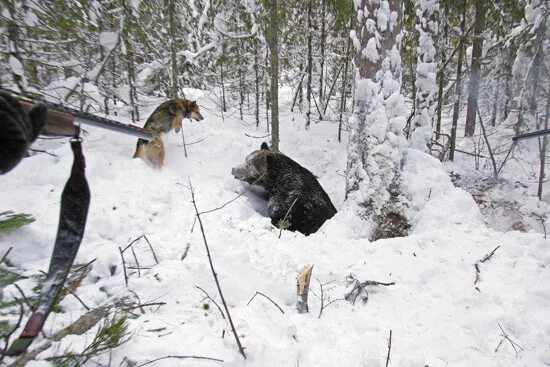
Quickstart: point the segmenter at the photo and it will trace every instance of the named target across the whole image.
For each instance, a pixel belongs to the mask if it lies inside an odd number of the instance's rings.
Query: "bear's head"
[[[267,157],[271,155],[276,155],[277,153],[269,149],[267,143],[263,142],[259,150],[254,151],[247,156],[244,163],[232,169],[231,173],[236,179],[252,184],[264,187],[265,189],[267,182]]]

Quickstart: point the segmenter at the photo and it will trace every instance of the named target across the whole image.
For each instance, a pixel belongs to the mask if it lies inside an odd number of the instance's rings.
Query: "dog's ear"
[[[189,104],[189,109],[193,109],[197,107],[197,105],[196,101],[190,101]]]
[[[264,141],[261,145],[261,150],[269,150],[269,147],[267,143],[265,142]]]

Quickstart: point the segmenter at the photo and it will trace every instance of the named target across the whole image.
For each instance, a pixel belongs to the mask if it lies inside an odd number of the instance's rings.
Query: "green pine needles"
[[[11,211],[0,212],[0,233],[3,233],[15,230],[23,226],[31,223],[35,221],[34,217],[32,215],[23,213],[15,213]]]

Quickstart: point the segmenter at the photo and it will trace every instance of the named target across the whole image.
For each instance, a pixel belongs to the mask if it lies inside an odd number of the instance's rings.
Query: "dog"
[[[145,123],[144,128],[148,129],[153,135],[153,140],[149,141],[142,139],[138,140],[134,157],[135,158],[139,157],[149,164],[157,168],[161,168],[164,164],[165,152],[162,135],[173,129],[178,133],[182,126],[182,119],[187,118],[199,121],[203,120],[203,117],[196,102],[180,98],[176,98],[165,102],[158,106]]]

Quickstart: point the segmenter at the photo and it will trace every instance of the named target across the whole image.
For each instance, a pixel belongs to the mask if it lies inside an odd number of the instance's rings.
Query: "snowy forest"
[[[151,138],[81,124],[78,139],[41,132],[16,168],[0,175],[0,366],[367,366],[550,366],[550,243],[546,237],[550,219],[550,189],[547,176],[550,105],[550,0],[31,0],[0,0],[0,90],[15,99],[69,108],[76,113],[143,128]],[[56,274],[66,194],[79,160],[74,141],[81,142],[89,191],[79,238],[64,275]],[[163,131],[154,130],[166,101],[179,101],[183,113]],[[144,158],[157,140],[162,149],[155,168]],[[1,125],[7,122],[6,102],[0,100]],[[45,318],[39,328],[29,326],[38,313]],[[0,128],[0,145],[11,139]]]

